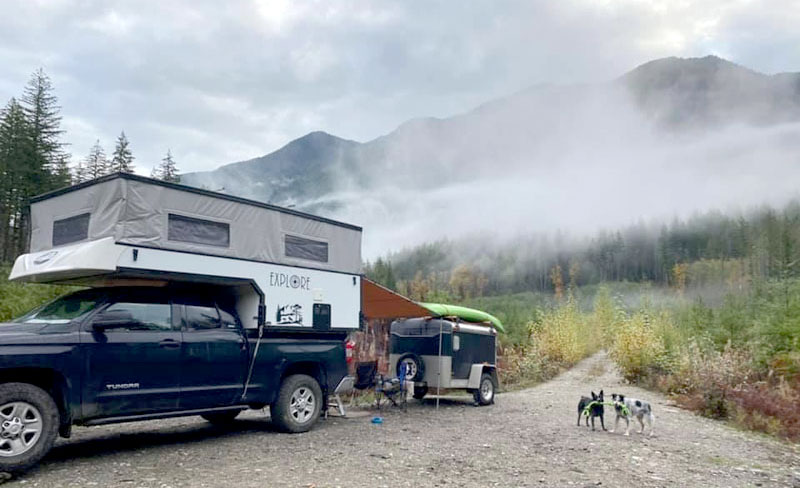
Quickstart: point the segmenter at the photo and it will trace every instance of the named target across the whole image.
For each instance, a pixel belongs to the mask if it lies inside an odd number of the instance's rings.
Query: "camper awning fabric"
[[[362,287],[362,312],[368,320],[373,319],[388,319],[418,317],[423,317],[430,316],[431,312],[420,306],[415,302],[363,277],[361,281]]]
[[[169,184],[133,175],[117,174],[39,197],[31,204],[31,220],[32,224],[30,252],[38,252],[65,245],[111,237],[118,243],[267,262],[357,274],[361,271],[361,228],[258,202],[173,184]],[[314,255],[285,251],[287,242],[314,242]],[[83,225],[88,213],[88,228],[71,226],[74,221]]]

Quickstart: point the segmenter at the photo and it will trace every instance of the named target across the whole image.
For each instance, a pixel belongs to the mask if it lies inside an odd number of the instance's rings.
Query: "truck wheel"
[[[205,414],[201,415],[201,417],[212,424],[217,425],[222,425],[222,426],[231,424],[241,412],[241,410],[235,410],[229,411]]]
[[[407,353],[399,357],[396,368],[396,373],[399,377],[401,365],[406,364],[406,379],[413,381],[420,381],[424,378],[425,370],[424,362],[417,354],[411,353]]]
[[[322,397],[322,391],[317,381],[310,376],[301,374],[287,376],[281,385],[276,401],[270,407],[272,421],[280,431],[292,433],[306,432],[311,429],[319,417],[321,409]]]
[[[0,383],[0,471],[13,472],[23,471],[33,466],[49,452],[58,434],[59,422],[59,412],[54,400],[47,392],[36,386],[24,383]]]
[[[473,394],[475,402],[483,406],[491,404],[494,402],[494,398],[496,387],[493,377],[487,373],[483,373],[480,382],[479,387]]]
[[[415,399],[420,400],[424,398],[428,392],[428,388],[427,384],[422,386],[416,386],[414,387],[413,396]]]

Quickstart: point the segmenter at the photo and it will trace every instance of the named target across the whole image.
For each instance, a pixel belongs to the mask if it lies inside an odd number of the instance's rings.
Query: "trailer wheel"
[[[415,399],[420,400],[424,398],[427,395],[428,391],[428,387],[427,385],[423,385],[421,386],[416,386],[414,387],[413,396]]]
[[[322,391],[317,381],[309,375],[295,374],[285,378],[282,383],[276,400],[270,407],[272,422],[281,431],[292,433],[306,432],[313,427],[320,415],[322,399]]]
[[[416,353],[407,353],[399,357],[396,368],[396,373],[399,377],[401,365],[405,363],[407,367],[406,372],[406,379],[413,381],[420,381],[424,378],[425,370],[424,362]]]
[[[230,411],[205,414],[201,415],[201,417],[210,423],[214,425],[218,425],[222,426],[231,424],[241,412],[241,410],[234,410]]]
[[[54,400],[47,392],[36,386],[24,383],[7,383],[0,385],[0,471],[11,472],[20,472],[32,467],[49,452],[58,434],[59,424],[59,412]]]
[[[473,392],[475,402],[483,406],[494,403],[494,398],[496,387],[493,377],[487,373],[483,373],[481,377],[479,388]]]

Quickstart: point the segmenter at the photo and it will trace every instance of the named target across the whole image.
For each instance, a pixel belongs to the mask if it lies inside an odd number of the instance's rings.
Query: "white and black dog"
[[[647,402],[638,399],[628,398],[621,394],[612,393],[612,398],[616,414],[614,427],[610,432],[615,432],[620,418],[624,418],[626,422],[626,431],[624,435],[629,435],[630,427],[630,421],[633,417],[637,418],[641,426],[639,433],[643,433],[645,426],[643,421],[646,417],[649,428],[649,436],[653,436],[655,418],[652,411],[651,405]]]

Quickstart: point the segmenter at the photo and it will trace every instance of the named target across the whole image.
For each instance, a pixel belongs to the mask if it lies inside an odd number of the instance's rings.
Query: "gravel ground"
[[[372,410],[351,410],[346,418],[332,417],[307,434],[289,435],[274,432],[268,419],[260,412],[249,412],[231,429],[215,428],[197,417],[78,429],[70,440],[61,440],[37,469],[9,482],[8,486],[62,487],[69,486],[176,487],[259,486],[315,487],[520,486],[599,486],[644,487],[679,486],[800,486],[800,449],[796,446],[735,429],[676,408],[661,396],[622,384],[606,356],[598,354],[550,382],[526,390],[499,395],[495,406],[477,408],[465,397],[444,397],[438,412],[434,409],[434,400],[412,401],[406,410],[383,409],[384,424],[371,424]],[[601,388],[609,395],[612,391],[651,401],[656,417],[656,434],[651,438],[632,433],[630,437],[575,426],[579,396]],[[613,425],[613,415],[606,411],[606,427]]]

